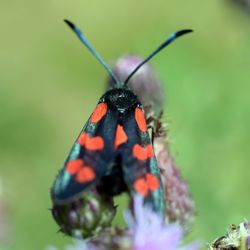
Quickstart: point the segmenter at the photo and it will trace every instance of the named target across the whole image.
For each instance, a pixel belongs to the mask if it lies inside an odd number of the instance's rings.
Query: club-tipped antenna
[[[80,29],[71,22],[70,21],[65,19],[66,20],[64,20],[75,33],[81,41],[88,49],[94,56],[103,66],[109,74],[112,79],[113,79],[116,84],[120,83],[119,82],[117,78],[114,74],[110,68],[101,57],[95,50],[88,41],[83,34]]]
[[[155,50],[143,61],[132,71],[124,82],[126,85],[131,78],[141,67],[142,66],[147,62],[159,52],[172,42],[177,38],[183,35],[194,31],[190,29],[184,29],[186,30],[181,30],[174,33],[164,42]]]

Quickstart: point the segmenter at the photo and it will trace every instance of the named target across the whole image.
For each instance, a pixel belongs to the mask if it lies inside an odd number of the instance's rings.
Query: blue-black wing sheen
[[[150,137],[148,132],[143,110],[141,105],[137,105],[139,106],[132,110],[126,114],[126,118],[121,125],[126,133],[128,139],[126,143],[120,146],[119,151],[121,155],[122,160],[122,164],[123,178],[131,194],[131,195],[138,194],[144,196],[144,200],[147,204],[151,205],[154,210],[164,215],[165,213],[165,203],[163,189],[159,170]]]
[[[118,112],[108,108],[108,105],[104,102],[100,102],[88,120],[74,144],[66,160],[63,168],[59,173],[55,181],[51,191],[53,202],[58,203],[64,203],[76,196],[86,189],[94,185],[98,185],[102,177],[104,177],[107,172],[108,167],[114,159],[115,154],[113,145],[115,133],[118,121]]]

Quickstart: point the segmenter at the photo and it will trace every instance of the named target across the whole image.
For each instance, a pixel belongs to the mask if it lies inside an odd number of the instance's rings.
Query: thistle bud
[[[70,236],[78,238],[87,238],[96,234],[106,227],[110,226],[111,222],[115,215],[115,207],[112,198],[107,197],[98,193],[94,188],[93,190],[85,191],[81,194],[80,198],[71,201],[64,204],[54,204],[52,210],[52,214],[54,218],[60,227],[60,231]]]
[[[134,197],[133,207],[133,211],[126,211],[125,216],[125,220],[129,228],[107,228],[100,233],[100,234],[93,237],[87,241],[78,241],[74,246],[69,246],[64,250],[130,250],[199,250],[201,246],[200,241],[195,241],[188,244],[182,244],[183,236],[183,230],[180,225],[172,224],[167,224],[162,221],[162,217],[155,213],[151,208],[144,205],[142,196],[138,195]],[[47,250],[57,250],[54,248],[50,248]]]
[[[160,137],[155,139],[154,144],[154,148],[159,167],[161,171],[162,182],[163,182],[167,211],[167,217],[166,219],[170,222],[176,222],[180,223],[183,227],[187,229],[190,225],[194,219],[195,205],[190,193],[188,185],[185,181],[181,178],[180,171],[177,166],[166,145],[166,139]]]
[[[245,220],[245,221],[239,224],[238,226],[233,224],[229,226],[229,228],[227,234],[216,239],[209,247],[210,250],[226,250],[230,249],[239,250],[249,250],[250,248],[249,240],[250,238],[250,224],[249,222]]]

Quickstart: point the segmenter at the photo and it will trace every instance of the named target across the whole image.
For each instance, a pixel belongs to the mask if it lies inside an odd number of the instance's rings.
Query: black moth
[[[51,190],[51,194],[54,207],[58,207],[68,204],[94,188],[107,197],[111,197],[125,191],[132,197],[136,194],[141,194],[144,198],[144,202],[148,204],[157,212],[163,215],[165,214],[165,206],[164,195],[160,175],[151,140],[149,135],[142,105],[135,94],[130,90],[127,83],[130,79],[138,70],[143,65],[161,50],[177,38],[192,31],[188,29],[175,32],[132,71],[124,82],[119,82],[109,67],[92,47],[81,32],[74,24],[67,20],[64,20],[76,34],[81,41],[104,67],[107,71],[115,83],[113,88],[109,90],[100,98],[97,106],[83,128],[80,134],[76,140],[66,160],[63,168],[58,175]],[[57,216],[54,211],[54,216],[58,222]]]

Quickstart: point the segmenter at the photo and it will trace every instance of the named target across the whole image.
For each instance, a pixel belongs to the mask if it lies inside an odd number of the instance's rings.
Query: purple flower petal
[[[199,248],[201,244],[196,243],[181,247],[181,242],[183,235],[183,230],[180,225],[174,224],[170,224],[168,225],[163,222],[163,218],[151,210],[149,207],[143,206],[143,198],[140,196],[135,196],[134,201],[134,219],[131,213],[126,213],[125,218],[132,233],[133,246],[133,250],[185,250],[194,250]]]

